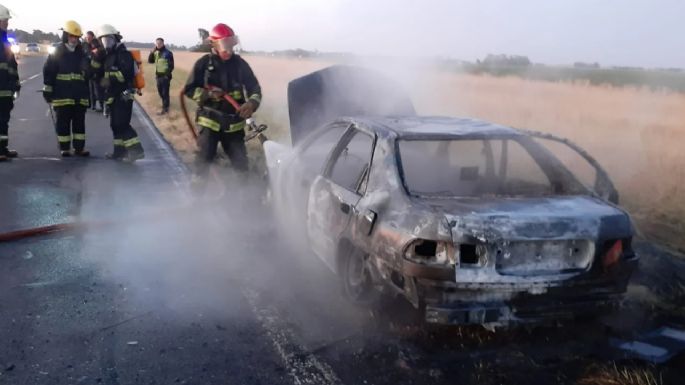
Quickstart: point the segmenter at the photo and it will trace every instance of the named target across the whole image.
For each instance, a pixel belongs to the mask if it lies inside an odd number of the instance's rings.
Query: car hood
[[[625,237],[633,235],[629,218],[625,212],[597,198],[586,196],[565,196],[563,197],[519,198],[440,199],[424,200],[427,204],[444,215],[452,228],[453,237],[472,236],[483,242],[493,242],[511,240],[549,239],[589,239],[596,240],[602,238]]]
[[[334,65],[293,80],[288,85],[288,102],[291,138],[293,145],[297,144],[313,130],[330,121],[343,116],[355,116],[368,115],[381,116],[392,115],[415,116],[415,110],[408,93],[403,90],[397,83],[377,71],[362,67],[343,65]]]

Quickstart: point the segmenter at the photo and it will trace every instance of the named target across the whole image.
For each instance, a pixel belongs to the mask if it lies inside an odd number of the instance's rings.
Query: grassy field
[[[605,167],[616,184],[621,195],[621,203],[629,209],[636,220],[640,231],[651,238],[666,243],[685,251],[685,168],[685,151],[681,150],[685,137],[685,94],[643,88],[595,86],[588,83],[550,82],[526,80],[516,77],[458,74],[435,70],[429,66],[413,65],[406,69],[406,63],[362,63],[368,66],[382,68],[383,73],[397,79],[409,91],[419,114],[475,117],[506,125],[554,133],[567,137],[584,147]],[[333,63],[328,62],[257,56],[246,56],[264,89],[264,103],[255,118],[270,125],[269,138],[288,142],[288,121],[286,95],[288,81]],[[188,159],[194,150],[194,144],[178,108],[178,92],[199,54],[178,51],[172,89],[172,113],[161,118],[154,115],[160,106],[150,65],[145,68],[148,86],[140,100],[170,142]],[[252,143],[252,153],[260,153],[257,145]]]
[[[678,69],[665,70],[630,68],[584,68],[541,66],[490,66],[483,64],[456,65],[448,63],[442,63],[441,68],[450,71],[474,74],[488,74],[496,76],[514,76],[530,80],[536,80],[556,82],[583,82],[593,85],[607,85],[617,87],[631,86],[644,87],[656,90],[662,89],[685,93],[685,72]]]

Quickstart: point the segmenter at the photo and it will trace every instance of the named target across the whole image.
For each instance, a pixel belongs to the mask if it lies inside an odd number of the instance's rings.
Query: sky
[[[15,16],[10,21],[10,28],[56,32],[67,19],[75,19],[85,30],[96,29],[102,22],[112,24],[120,30],[125,40],[150,41],[161,35],[169,43],[191,46],[198,42],[197,28],[211,29],[215,23],[224,22],[233,27],[246,50],[276,50],[296,48],[324,51],[342,51],[363,54],[373,53],[382,55],[446,57],[471,61],[482,58],[489,53],[527,55],[533,62],[549,64],[571,64],[577,61],[598,62],[603,65],[685,68],[685,0],[356,0],[298,0],[194,1],[184,5],[178,0],[163,1],[119,0],[115,2],[87,1],[68,3],[60,1],[24,0],[16,1],[0,0]]]

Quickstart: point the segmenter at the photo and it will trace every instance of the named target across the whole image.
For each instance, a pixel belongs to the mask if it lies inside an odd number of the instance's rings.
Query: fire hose
[[[10,242],[45,235],[71,231],[82,231],[86,229],[98,229],[120,225],[133,222],[140,223],[147,221],[158,221],[178,214],[186,210],[195,209],[193,206],[188,206],[166,211],[152,215],[119,221],[114,220],[108,221],[76,221],[30,228],[2,233],[0,233],[0,243]],[[267,129],[267,125],[258,125],[251,119],[248,125],[250,132],[244,139],[248,141],[258,136],[261,143],[265,142],[266,138],[262,133]],[[183,88],[180,94],[180,103],[182,111],[190,132],[193,137],[197,142],[198,135],[192,122],[188,114],[184,98]],[[228,95],[224,94],[223,97],[228,102],[239,112],[240,106],[235,100]],[[212,173],[213,178],[218,179],[217,173]]]
[[[162,220],[177,216],[185,211],[196,210],[195,206],[184,206],[147,215],[121,220],[89,221],[82,221],[68,222],[25,229],[0,233],[0,243],[16,241],[33,237],[71,231],[78,231],[107,228],[119,226],[129,223],[133,223],[158,222]]]
[[[243,140],[247,142],[255,138],[255,137],[259,139],[260,143],[264,143],[267,139],[263,132],[267,130],[269,126],[262,124],[257,125],[251,117],[247,119],[248,132]],[[198,134],[191,119],[190,119],[185,101],[185,89],[181,89],[179,96],[179,100],[182,112],[190,132],[196,142],[198,138]],[[235,110],[237,113],[240,109],[240,104],[228,94],[224,93],[222,96]],[[214,90],[220,89],[220,88],[210,85],[204,88],[210,92]]]

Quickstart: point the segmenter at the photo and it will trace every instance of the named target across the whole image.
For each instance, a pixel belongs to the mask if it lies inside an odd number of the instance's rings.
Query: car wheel
[[[368,263],[368,256],[355,249],[351,249],[343,258],[340,264],[340,275],[343,294],[350,302],[360,305],[368,305],[376,303],[380,297],[380,293],[376,290]]]

